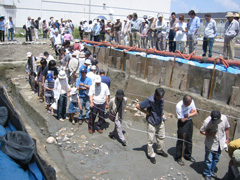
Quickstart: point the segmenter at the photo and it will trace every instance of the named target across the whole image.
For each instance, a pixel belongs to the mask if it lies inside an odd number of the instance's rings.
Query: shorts
[[[54,97],[51,97],[45,96],[47,106],[48,105],[52,105],[54,102]]]
[[[70,114],[79,112],[79,109],[78,102],[70,102],[69,105],[68,109],[68,113],[70,113]]]

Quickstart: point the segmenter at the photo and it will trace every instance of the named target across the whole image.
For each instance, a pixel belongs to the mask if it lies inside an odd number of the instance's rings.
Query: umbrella
[[[104,16],[98,16],[93,20],[98,19],[102,19],[106,20],[108,19]]]

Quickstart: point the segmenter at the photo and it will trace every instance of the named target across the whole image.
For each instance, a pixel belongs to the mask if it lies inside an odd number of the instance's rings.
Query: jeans
[[[64,119],[66,118],[66,114],[67,100],[67,94],[61,94],[58,101],[57,116],[58,119],[62,118]]]
[[[89,115],[90,111],[89,112],[90,108],[90,103],[89,96],[85,96],[87,97],[80,97],[80,101],[82,109],[81,111],[80,109],[79,118],[79,119],[83,119],[83,109],[85,106],[86,114],[85,119],[89,119]]]
[[[178,128],[177,135],[178,139],[183,139],[185,133],[185,137],[184,148],[183,146],[183,142],[182,140],[178,140],[176,146],[176,157],[177,159],[182,157],[182,150],[184,150],[184,156],[187,158],[191,158],[192,150],[192,143],[193,125],[192,120],[188,120],[183,123],[182,124],[181,120],[178,120]]]
[[[170,30],[169,35],[169,52],[175,52],[176,48],[176,41],[175,43],[174,39],[176,32],[174,30]]]
[[[204,37],[203,42],[203,55],[206,56],[207,48],[208,45],[209,47],[209,52],[208,57],[212,57],[212,51],[214,40],[214,38],[208,38]]]
[[[11,35],[11,42],[13,40],[14,30],[15,29],[12,28],[8,29],[8,31],[7,38],[9,42],[10,33]]]
[[[221,151],[219,147],[218,151],[213,151],[209,150],[206,146],[205,148],[205,168],[203,173],[205,176],[209,176],[209,177],[215,172],[216,164],[219,162]]]
[[[29,37],[29,41],[32,41],[32,36],[31,29],[29,28],[27,29],[26,30],[26,41],[28,41],[28,37]]]

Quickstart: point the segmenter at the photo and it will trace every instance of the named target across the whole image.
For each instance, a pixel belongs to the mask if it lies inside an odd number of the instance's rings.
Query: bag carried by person
[[[31,160],[33,156],[35,147],[34,141],[32,139],[26,132],[22,131],[10,131],[4,136],[0,137],[0,141],[2,142],[1,149],[3,152],[16,161],[22,164],[28,164]]]
[[[116,115],[118,112],[122,104],[122,99],[118,107],[116,112],[109,112],[108,118],[113,122],[115,122],[116,116]]]

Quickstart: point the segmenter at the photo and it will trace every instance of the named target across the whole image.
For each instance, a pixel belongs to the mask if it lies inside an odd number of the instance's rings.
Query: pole
[[[213,73],[212,72],[211,82],[209,94],[208,99],[211,99],[211,96],[213,88],[214,79],[215,75],[216,63],[217,62],[215,58],[214,64]]]
[[[125,53],[126,52],[122,51],[122,72],[124,69],[124,65],[125,57],[124,59],[125,55]]]
[[[172,70],[170,78],[169,87],[171,87],[172,79],[175,66],[176,54],[175,52],[174,56],[174,60],[172,68]]]
[[[183,160],[184,152],[185,140],[185,132],[183,135],[183,142],[182,151],[182,155],[181,159]]]
[[[146,49],[146,55],[144,69],[144,80],[146,76],[146,72],[147,60],[148,51]]]

